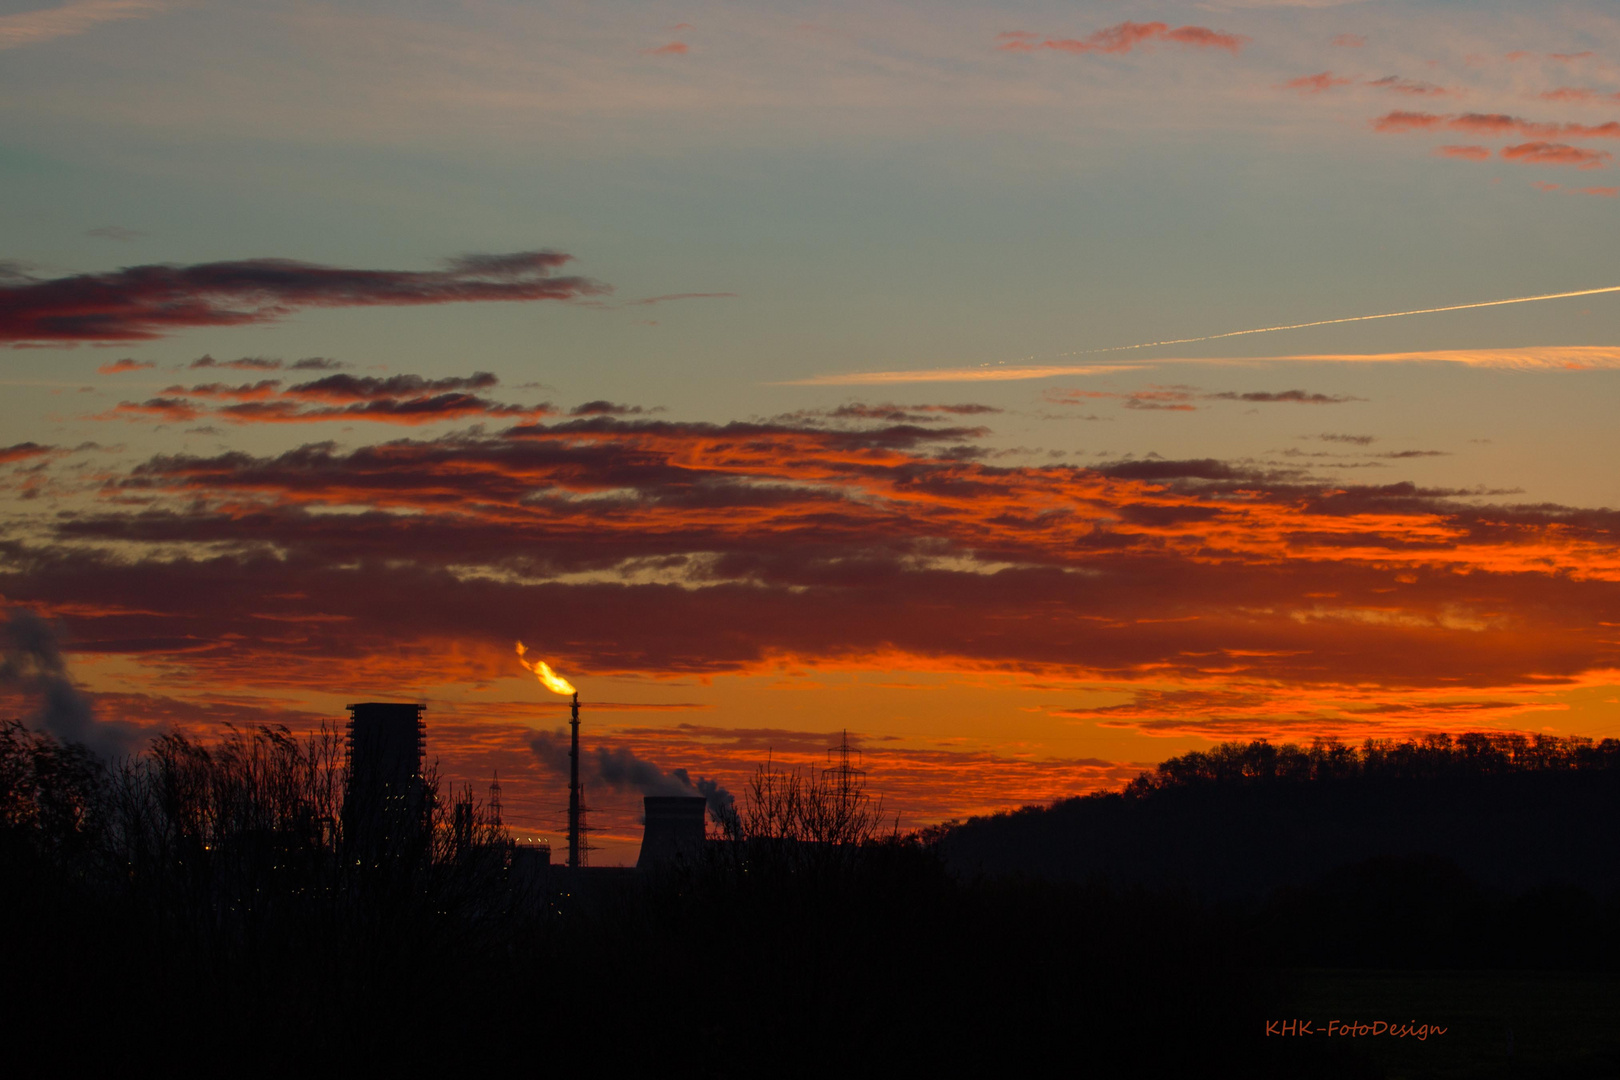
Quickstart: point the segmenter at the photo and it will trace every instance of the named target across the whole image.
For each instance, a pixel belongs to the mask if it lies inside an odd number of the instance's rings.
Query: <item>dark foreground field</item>
[[[75,1067],[155,1063],[184,1072],[460,1067],[478,1060],[533,1060],[553,1068],[582,1058],[611,1073],[706,1076],[809,1075],[835,1070],[1051,1075],[1045,1061],[1096,1076],[1211,1075],[1216,1063],[1252,1076],[1613,1076],[1620,1072],[1620,989],[1611,952],[1596,950],[1556,971],[1537,963],[1555,954],[1520,954],[1527,966],[1503,970],[1487,954],[1462,967],[1296,966],[1320,957],[1297,942],[1279,945],[1274,909],[1207,905],[1181,895],[1027,881],[955,882],[928,850],[903,845],[865,851],[840,866],[780,866],[761,859],[609,885],[481,916],[440,913],[421,895],[356,911],[239,928],[163,926],[132,909],[7,874],[8,975],[4,1007],[10,1041]],[[1329,1033],[1378,1022],[1445,1028],[1424,1038]],[[1548,938],[1590,935],[1593,926],[1532,922]]]
[[[495,827],[457,833],[436,820],[400,851],[368,852],[327,827],[339,821],[293,783],[307,759],[291,740],[257,734],[215,753],[171,743],[169,764],[117,778],[71,751],[12,732],[5,810],[0,839],[0,912],[7,967],[0,1005],[12,1054],[69,1072],[138,1066],[184,1075],[465,1071],[486,1066],[597,1075],[802,1076],[829,1074],[1366,1077],[1614,1076],[1620,1073],[1620,900],[1599,886],[1614,855],[1590,847],[1613,820],[1565,818],[1560,850],[1591,855],[1561,880],[1485,879],[1446,850],[1411,844],[1325,868],[1255,855],[1279,828],[1277,807],[1311,805],[1319,778],[1231,777],[956,826],[929,835],[833,843],[758,834],[720,842],[661,872],[522,875]],[[1497,802],[1516,790],[1558,821],[1560,796],[1603,810],[1606,767],[1569,767],[1577,783],[1472,780],[1394,795],[1454,823],[1460,790]],[[1229,850],[1185,865],[1261,867],[1264,887],[1211,889],[1122,870],[1164,868],[1164,849],[1119,863],[1127,839],[1193,835]],[[1060,853],[1061,867],[964,868],[962,850],[1033,822],[1036,828],[1011,846]],[[1116,872],[1095,873],[1086,853],[1103,852]],[[1240,808],[1222,829],[1208,821],[1223,805]],[[1347,786],[1315,808],[1364,795]]]
[[[1283,973],[1283,993],[1293,1018],[1313,1019],[1313,1030],[1325,1031],[1330,1020],[1382,1019],[1404,1022],[1425,1018],[1448,1029],[1428,1038],[1320,1035],[1272,1038],[1273,1043],[1309,1043],[1308,1047],[1273,1048],[1279,1061],[1291,1056],[1303,1063],[1330,1056],[1364,1071],[1362,1075],[1396,1077],[1612,1077],[1620,1074],[1620,980],[1613,972],[1501,971],[1419,971],[1308,969]]]

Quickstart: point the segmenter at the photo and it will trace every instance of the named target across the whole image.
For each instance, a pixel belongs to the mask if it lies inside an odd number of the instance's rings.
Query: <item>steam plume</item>
[[[12,609],[0,625],[0,686],[15,687],[27,694],[37,694],[40,700],[39,708],[29,719],[31,725],[42,729],[64,742],[80,743],[105,756],[114,757],[133,751],[139,730],[132,724],[95,720],[90,703],[72,683],[53,628],[42,617],[23,609]]]
[[[592,754],[582,754],[581,766],[593,780],[619,791],[634,791],[653,796],[704,796],[710,813],[719,821],[726,820],[734,805],[734,797],[714,779],[701,777],[694,781],[686,769],[679,767],[668,772],[622,747],[612,748],[598,747]],[[535,732],[528,743],[542,766],[556,775],[567,777],[569,770],[569,736],[563,729],[552,732]]]

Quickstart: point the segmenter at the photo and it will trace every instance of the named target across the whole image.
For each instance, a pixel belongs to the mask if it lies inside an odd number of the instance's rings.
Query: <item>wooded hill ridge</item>
[[[1328,738],[1310,744],[1231,743],[1169,759],[1120,790],[939,826],[930,833],[948,864],[958,873],[1019,874],[1058,880],[1109,882],[1114,885],[1183,888],[1209,898],[1261,897],[1280,887],[1309,884],[1337,868],[1381,857],[1436,856],[1453,864],[1481,887],[1514,895],[1547,885],[1570,885],[1601,895],[1620,889],[1620,741],[1476,732],[1455,736],[1437,734],[1402,742],[1369,739],[1359,748]]]

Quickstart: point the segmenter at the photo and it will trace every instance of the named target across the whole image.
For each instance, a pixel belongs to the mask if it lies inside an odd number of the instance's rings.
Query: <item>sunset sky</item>
[[[1472,729],[1620,736],[1620,218],[1620,15],[1611,3],[1367,2],[814,4],[77,0],[58,6],[0,1],[0,174],[7,205],[0,257],[0,602],[50,619],[109,750],[164,729],[206,735],[228,724],[341,722],[348,701],[421,700],[442,776],[483,786],[497,769],[517,834],[560,839],[567,786],[547,748],[567,709],[517,662],[517,639],[580,687],[587,748],[741,786],[760,760],[819,765],[844,728],[902,828],[1115,786],[1166,757],[1228,739],[1380,738]],[[593,760],[586,777],[600,864],[634,860],[640,795]],[[45,720],[29,683],[11,682],[6,714]]]

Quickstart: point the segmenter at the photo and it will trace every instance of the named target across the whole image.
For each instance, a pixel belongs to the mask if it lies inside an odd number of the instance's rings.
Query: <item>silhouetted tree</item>
[[[0,834],[13,849],[47,861],[84,860],[94,856],[106,825],[106,770],[99,759],[83,746],[63,744],[49,734],[32,732],[16,720],[0,722]]]

